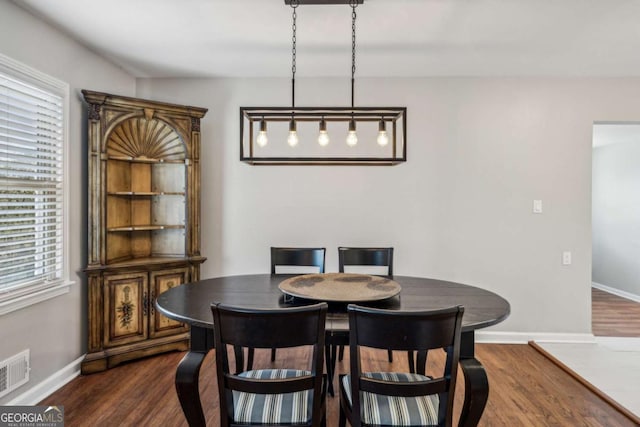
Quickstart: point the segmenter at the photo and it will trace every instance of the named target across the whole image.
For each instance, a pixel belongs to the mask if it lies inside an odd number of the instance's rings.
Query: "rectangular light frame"
[[[361,107],[355,108],[345,107],[240,107],[240,161],[255,165],[396,165],[407,161],[406,120],[407,107]],[[324,155],[300,157],[295,155],[289,156],[262,156],[256,155],[255,140],[261,121],[270,122],[289,122],[292,118],[297,122],[319,122],[323,119],[327,122],[344,122],[346,126],[351,119],[357,123],[365,122],[378,122],[383,119],[387,126],[391,156],[375,157],[376,156],[354,157]],[[375,143],[375,141],[363,141],[359,143]],[[300,143],[308,143],[307,140]]]

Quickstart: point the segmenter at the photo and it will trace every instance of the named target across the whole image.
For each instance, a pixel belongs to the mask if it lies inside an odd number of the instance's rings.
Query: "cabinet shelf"
[[[166,224],[160,225],[154,224],[152,225],[138,225],[134,226],[112,227],[107,229],[108,232],[119,232],[142,231],[157,230],[172,229],[185,229],[185,224],[179,225],[174,225]]]
[[[159,192],[155,191],[151,192],[129,191],[116,191],[106,193],[111,196],[121,196],[125,197],[128,196],[133,197],[156,196],[163,196],[167,195],[168,196],[172,195],[179,196],[184,196],[187,194],[184,192],[169,192],[161,191]]]

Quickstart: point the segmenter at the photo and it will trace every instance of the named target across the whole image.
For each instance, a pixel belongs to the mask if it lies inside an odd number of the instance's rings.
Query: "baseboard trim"
[[[596,282],[592,282],[592,287],[614,295],[636,302],[640,302],[640,295],[635,295],[635,294],[618,289],[607,286]]]
[[[640,425],[640,418],[610,397],[578,374],[570,368],[533,341],[530,341],[528,344],[537,351],[561,369],[612,407],[637,425]]]
[[[75,378],[80,375],[80,365],[85,356],[83,355],[44,380],[30,388],[30,389],[11,400],[5,405],[36,405],[57,390]]]
[[[590,343],[595,342],[595,338],[593,334],[587,333],[531,333],[509,332],[487,331],[476,331],[475,336],[475,343],[481,343],[504,344],[526,344],[531,341],[548,342]]]

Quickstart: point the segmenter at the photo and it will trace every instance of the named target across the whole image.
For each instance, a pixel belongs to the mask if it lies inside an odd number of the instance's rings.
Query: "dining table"
[[[206,279],[171,288],[158,296],[155,302],[156,308],[167,317],[190,325],[190,341],[189,350],[177,367],[175,381],[176,391],[185,416],[190,426],[206,426],[205,418],[199,394],[199,373],[205,356],[213,347],[213,319],[210,306],[213,301],[233,306],[269,309],[316,303],[314,299],[301,298],[282,291],[279,285],[295,276],[276,274],[252,274],[248,275],[232,275]],[[393,310],[429,310],[460,305],[464,307],[459,363],[465,380],[465,394],[459,422],[460,426],[476,426],[482,415],[489,395],[489,384],[485,369],[475,356],[475,331],[497,324],[507,318],[510,313],[510,306],[507,300],[494,292],[472,285],[430,278],[394,275],[387,277],[399,285],[401,291],[389,298],[366,301],[357,301],[358,304]],[[348,345],[349,330],[347,308],[349,301],[328,301],[329,307],[326,322],[326,346]],[[327,372],[329,379],[333,377],[332,366],[336,362],[327,354]]]

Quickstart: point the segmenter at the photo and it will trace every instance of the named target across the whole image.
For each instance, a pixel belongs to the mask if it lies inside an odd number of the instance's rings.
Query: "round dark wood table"
[[[213,348],[213,320],[210,306],[212,302],[221,302],[228,305],[258,308],[274,308],[313,303],[317,301],[293,298],[283,293],[277,286],[284,280],[294,276],[284,275],[257,274],[219,277],[186,284],[171,289],[157,296],[156,306],[159,311],[169,318],[191,325],[190,349],[178,366],[176,376],[176,388],[181,405],[190,426],[205,426],[205,420],[199,396],[198,381],[201,364],[207,352]],[[465,397],[459,426],[476,426],[482,414],[488,397],[488,380],[484,368],[474,356],[475,330],[494,325],[504,320],[510,314],[510,305],[504,298],[485,289],[458,283],[434,279],[394,275],[390,277],[402,287],[400,294],[386,300],[358,304],[384,308],[402,310],[426,310],[461,305],[465,308],[463,320],[460,361],[465,380]],[[327,334],[327,345],[348,345],[348,320],[346,312],[347,303],[330,303],[326,326]],[[327,372],[332,379],[331,368],[335,363],[335,355],[327,354]]]

